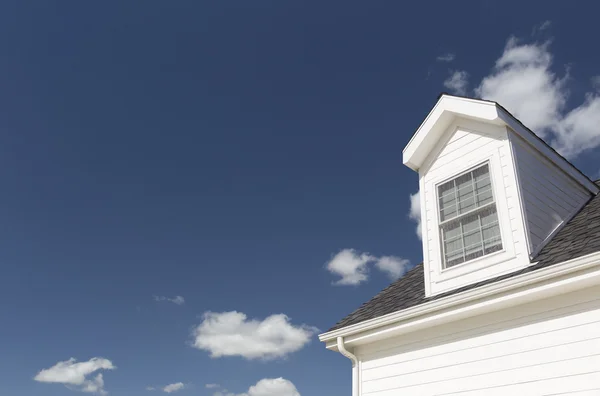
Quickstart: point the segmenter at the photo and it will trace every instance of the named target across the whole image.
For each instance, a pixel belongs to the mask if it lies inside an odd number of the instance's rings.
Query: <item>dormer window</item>
[[[492,253],[502,250],[502,243],[496,205],[490,175],[490,166],[487,162],[461,174],[456,177],[437,186],[439,209],[439,225],[442,249],[443,267],[449,268]]]

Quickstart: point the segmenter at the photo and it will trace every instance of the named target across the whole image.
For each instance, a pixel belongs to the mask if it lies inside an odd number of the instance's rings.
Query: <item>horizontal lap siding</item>
[[[395,395],[506,395],[512,392],[516,395],[550,395],[563,393],[592,392],[600,386],[600,288],[596,288],[514,308],[403,336],[400,340],[362,347],[357,352],[361,362],[362,395],[390,396]]]
[[[519,176],[523,203],[528,227],[530,247],[530,251],[534,252],[564,221],[569,219],[589,199],[589,195],[583,187],[577,184],[555,166],[541,156],[525,142],[512,133],[511,137],[512,147],[516,162]]]

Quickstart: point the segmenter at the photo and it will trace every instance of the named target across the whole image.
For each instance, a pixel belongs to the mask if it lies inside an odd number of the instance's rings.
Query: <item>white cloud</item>
[[[99,373],[97,376],[90,380],[84,382],[81,386],[80,391],[88,393],[98,393],[102,394],[107,392],[104,391],[104,385],[103,374]]]
[[[175,383],[167,385],[163,388],[163,391],[166,393],[173,393],[181,390],[185,388],[185,384],[181,383],[183,382],[177,382],[179,383]]]
[[[175,296],[174,298],[170,298],[163,296],[154,296],[154,300],[159,302],[164,301],[170,302],[178,305],[182,305],[186,302],[185,301],[184,297],[180,296]]]
[[[549,20],[547,20],[533,27],[532,35],[535,35],[544,31],[550,28],[552,24],[553,23]]]
[[[583,152],[600,146],[600,135],[599,120],[600,98],[597,93],[589,92],[582,104],[569,110],[565,108],[569,94],[568,84],[570,72],[566,71],[563,76],[559,76],[552,71],[553,57],[549,50],[550,43],[522,43],[512,36],[508,41],[501,56],[497,61],[491,73],[483,79],[475,91],[478,96],[499,102],[536,133],[545,138],[555,149],[568,158],[573,158]],[[592,83],[597,82],[593,78]]]
[[[150,391],[155,391],[156,389],[155,387],[149,386],[145,388],[147,389],[145,390]]]
[[[452,62],[455,58],[456,57],[454,53],[445,53],[447,54],[442,54],[444,55],[437,56],[436,60],[440,62]]]
[[[394,256],[383,256],[376,261],[375,265],[378,269],[387,274],[390,279],[395,280],[401,277],[407,271],[409,264],[409,260]]]
[[[561,153],[567,157],[573,158],[582,152],[600,146],[600,98],[598,95],[589,93],[586,98],[583,104],[567,113],[558,126],[553,144]]]
[[[417,223],[416,232],[419,238],[422,239],[421,211],[420,204],[420,199],[419,190],[415,194],[411,194],[409,198],[410,202],[409,218]]]
[[[340,279],[332,283],[335,285],[357,285],[368,280],[369,265],[374,264],[375,268],[385,273],[393,280],[397,279],[405,273],[409,265],[409,260],[394,256],[384,256],[378,257],[365,253],[358,252],[354,249],[343,249],[331,258],[325,267],[331,273],[340,277]]]
[[[285,379],[281,378],[274,379],[263,379],[259,381],[256,385],[250,387],[248,391],[248,396],[300,396],[300,394],[293,383]]]
[[[527,44],[519,45],[515,38],[510,38],[507,43],[502,55],[497,61],[492,73],[484,78],[475,90],[476,94],[484,99],[490,99],[498,102],[509,110],[527,126],[542,136],[559,123],[560,113],[565,105],[567,94],[565,87],[567,78],[559,78],[550,69],[552,58],[551,54],[547,51],[548,44]]]
[[[250,321],[244,313],[232,311],[223,313],[207,312],[203,315],[203,322],[193,329],[193,346],[199,349],[209,351],[212,358],[227,356],[239,356],[249,359],[262,359],[266,360],[285,357],[289,354],[299,350],[309,343],[311,338],[318,330],[314,327],[303,325],[294,325],[290,323],[290,319],[284,314],[271,315],[263,320],[251,319]]]
[[[273,379],[263,379],[258,382],[249,388],[247,392],[239,394],[232,393],[225,391],[220,391],[213,394],[213,396],[300,396],[300,394],[295,386],[291,381],[281,378],[277,378]]]
[[[205,387],[205,388],[209,389],[220,388],[220,385],[219,384],[211,383],[210,384],[206,384]]]
[[[453,71],[450,75],[443,83],[446,88],[450,90],[451,93],[458,95],[466,95],[468,86],[468,80],[469,74],[465,71]]]
[[[366,253],[360,253],[353,249],[343,249],[334,256],[331,259],[326,265],[326,269],[333,274],[338,276],[341,278],[333,283],[336,285],[357,285],[367,280],[368,278],[368,263],[376,260],[376,258]]]
[[[74,390],[90,393],[106,394],[104,387],[104,382],[102,373],[97,374],[94,378],[88,378],[95,372],[101,370],[112,370],[116,368],[110,360],[102,358],[93,358],[86,362],[81,362],[77,363],[76,359],[72,358],[68,360],[59,362],[50,368],[41,370],[34,378],[35,381],[49,383],[60,383]]]

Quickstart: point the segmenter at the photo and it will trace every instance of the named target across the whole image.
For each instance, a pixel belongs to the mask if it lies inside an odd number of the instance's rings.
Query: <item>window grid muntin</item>
[[[496,204],[494,196],[489,161],[462,173],[452,179],[437,186],[439,223],[442,252],[442,261],[445,268],[447,268],[502,250],[503,246]],[[459,233],[446,240],[447,231],[455,232],[456,228],[452,229],[446,228],[453,222],[458,222]],[[460,240],[460,246],[448,253],[446,251],[449,244]],[[465,225],[473,226],[472,222],[465,221],[476,215],[476,226],[465,232]],[[444,218],[443,211],[454,209],[450,218]],[[471,236],[479,234],[479,239],[466,245]],[[454,200],[444,203],[443,198],[454,195]],[[471,189],[471,193],[463,194],[460,193],[467,188]],[[474,203],[468,205],[463,203],[470,200]],[[489,196],[483,195],[489,192]],[[459,257],[456,253],[462,253]],[[482,224],[485,218],[486,223]],[[443,191],[445,186],[447,191]]]

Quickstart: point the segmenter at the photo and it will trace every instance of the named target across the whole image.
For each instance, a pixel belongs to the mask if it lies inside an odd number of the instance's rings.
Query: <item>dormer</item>
[[[426,296],[432,296],[525,268],[535,263],[534,258],[547,241],[598,191],[597,186],[496,102],[459,97],[443,94],[403,151],[403,163],[419,174],[423,250]]]

